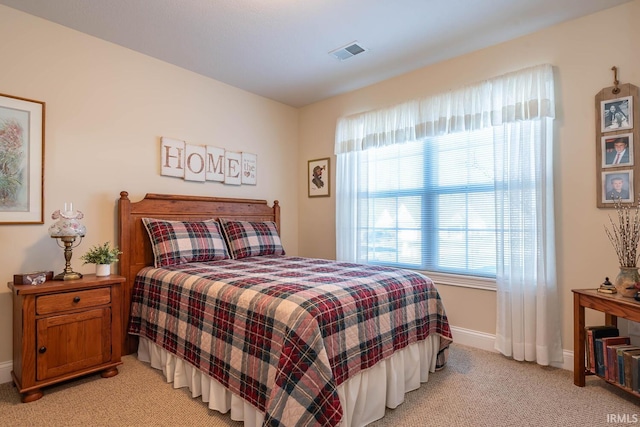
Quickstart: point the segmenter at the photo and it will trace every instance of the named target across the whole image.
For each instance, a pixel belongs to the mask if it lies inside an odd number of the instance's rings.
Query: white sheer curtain
[[[361,208],[358,195],[365,184],[358,182],[358,168],[367,149],[418,140],[449,133],[493,127],[496,153],[496,222],[501,230],[498,237],[497,282],[498,319],[496,329],[496,347],[500,352],[517,360],[535,361],[543,365],[562,360],[555,265],[555,255],[552,156],[552,121],[555,114],[553,71],[549,64],[524,69],[446,93],[340,119],[337,125],[335,151],[337,158],[337,259],[347,261],[357,260],[358,242],[357,218]]]
[[[496,206],[496,222],[499,235],[497,239],[497,305],[496,350],[519,361],[535,361],[543,366],[562,361],[562,351],[555,265],[552,160],[552,118],[542,118],[530,121],[507,123],[495,130]]]

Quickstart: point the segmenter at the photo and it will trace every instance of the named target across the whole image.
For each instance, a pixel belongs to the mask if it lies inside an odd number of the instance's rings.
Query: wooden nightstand
[[[117,366],[121,364],[121,286],[125,281],[125,277],[114,275],[100,277],[85,275],[82,279],[67,281],[48,281],[40,285],[16,285],[12,282],[7,283],[13,294],[13,366],[12,377],[25,403],[37,400],[43,396],[42,387],[91,373],[102,371],[102,377],[111,377],[118,374]]]

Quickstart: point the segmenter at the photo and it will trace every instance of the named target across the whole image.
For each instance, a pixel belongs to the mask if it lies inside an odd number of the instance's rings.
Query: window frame
[[[433,140],[439,137],[433,137],[426,140],[417,142],[422,145],[420,150],[423,161],[421,184],[420,188],[415,188],[395,190],[386,189],[378,191],[365,190],[366,195],[361,194],[357,196],[366,202],[368,211],[372,209],[372,205],[377,200],[388,198],[393,198],[397,201],[405,197],[419,197],[422,215],[419,231],[421,238],[421,248],[427,248],[420,253],[420,265],[398,262],[398,235],[401,229],[397,224],[392,231],[396,234],[395,252],[396,263],[382,260],[374,260],[372,254],[369,250],[369,241],[360,244],[366,252],[364,258],[367,263],[416,270],[425,272],[438,283],[484,289],[495,290],[497,259],[494,265],[494,274],[485,274],[452,268],[437,270],[440,246],[437,235],[446,229],[438,225],[438,198],[443,195],[452,194],[464,196],[486,192],[496,193],[495,178],[491,183],[470,185],[460,184],[440,186],[436,185],[438,165],[437,158],[438,152],[437,144],[432,144]],[[467,223],[464,228],[456,230],[465,232],[465,247],[469,247],[469,232],[478,230],[468,228],[468,216]],[[384,232],[387,227],[377,227],[366,227],[366,233],[372,233]],[[370,171],[371,163],[370,161],[365,170]],[[493,232],[497,231],[494,223]],[[375,161],[376,169],[379,162]],[[429,257],[429,253],[436,254]]]

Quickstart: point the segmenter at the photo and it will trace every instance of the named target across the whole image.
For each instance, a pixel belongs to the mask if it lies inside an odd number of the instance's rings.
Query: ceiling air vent
[[[362,53],[367,50],[356,42],[353,42],[347,45],[329,52],[329,54],[338,59],[342,61]]]

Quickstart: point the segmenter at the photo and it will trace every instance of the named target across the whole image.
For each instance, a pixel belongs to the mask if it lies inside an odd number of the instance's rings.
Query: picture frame
[[[620,201],[622,203],[634,203],[634,173],[633,169],[623,169],[625,170],[607,171],[602,172],[601,179],[601,202],[604,204],[608,204],[613,205],[616,201]]]
[[[622,167],[620,166],[628,167],[634,165],[634,142],[633,133],[625,133],[623,134],[612,134],[601,137],[601,158],[602,162],[601,167],[605,168]]]
[[[633,104],[633,96],[627,96],[611,99],[601,101],[600,113],[601,129],[602,133],[629,129],[633,129],[633,119],[634,115]]]
[[[622,183],[625,193],[619,200],[625,206],[636,206],[640,201],[640,196],[635,192],[640,190],[640,162],[640,145],[636,142],[640,141],[640,128],[633,125],[640,123],[640,111],[637,107],[640,94],[640,88],[630,83],[625,83],[603,88],[595,96],[595,156],[596,172],[594,176],[596,183],[596,204],[598,208],[615,208],[616,205],[610,196],[612,189],[611,179],[617,176],[622,177]],[[611,125],[614,121],[613,116],[619,110],[624,113],[625,119]]]
[[[308,197],[330,197],[330,158],[326,158],[316,159],[308,161],[308,173],[307,177],[308,181]]]
[[[44,224],[44,175],[45,121],[45,102],[4,94],[0,94],[0,158],[5,165],[9,163],[10,167],[0,171],[0,219],[0,224],[12,225],[25,224]]]

